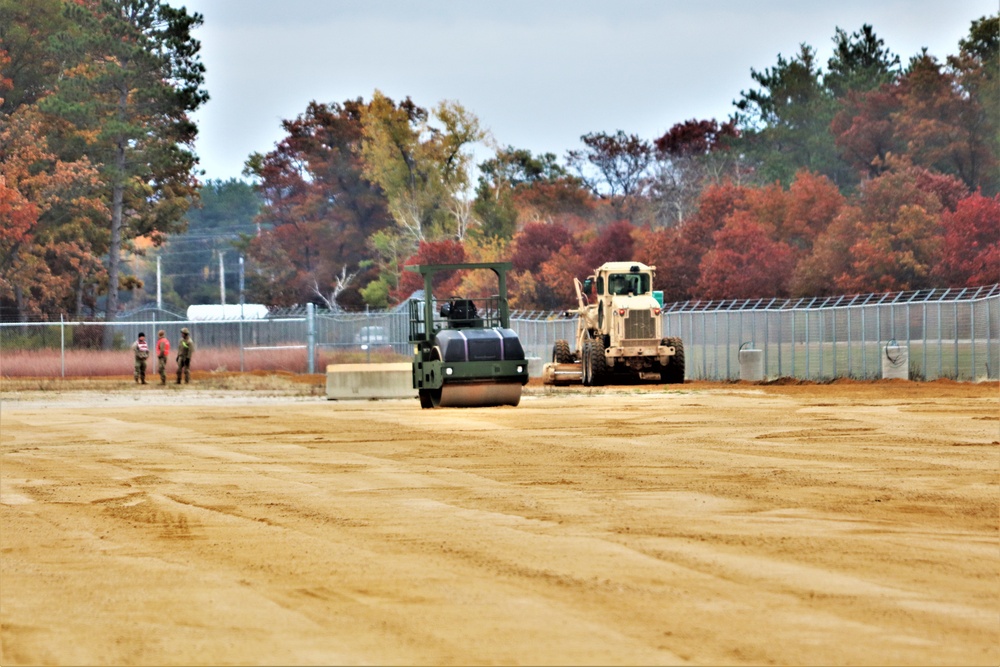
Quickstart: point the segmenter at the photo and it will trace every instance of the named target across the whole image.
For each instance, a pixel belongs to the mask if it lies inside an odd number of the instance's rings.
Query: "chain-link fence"
[[[882,377],[885,348],[906,348],[910,379],[996,380],[1000,373],[1000,284],[987,287],[788,300],[699,301],[665,304],[662,316],[665,335],[683,339],[688,379],[731,380],[740,378],[739,350],[762,350],[766,378],[788,377],[813,380]],[[113,324],[68,320],[0,324],[0,376],[50,377],[131,373],[130,345],[142,330],[153,347],[156,330],[163,329],[170,341],[178,341],[180,328],[189,327],[198,348],[192,366],[196,370],[323,372],[326,363],[380,361],[392,357],[406,359],[411,353],[406,309],[361,313],[329,312],[308,308],[251,320],[191,321],[163,310],[146,310],[129,314]],[[575,340],[576,320],[558,313],[514,311],[510,325],[517,332],[528,357],[548,361],[556,339]],[[115,352],[100,352],[106,328],[111,326]]]
[[[979,288],[934,290],[792,300],[700,301],[671,304],[665,308],[666,334],[684,339],[688,378],[713,379],[739,378],[738,352],[742,347],[762,350],[765,376],[823,380],[842,377],[881,378],[886,348],[906,348],[910,379],[933,380],[941,377],[969,381],[998,378],[1000,362],[1000,285]]]

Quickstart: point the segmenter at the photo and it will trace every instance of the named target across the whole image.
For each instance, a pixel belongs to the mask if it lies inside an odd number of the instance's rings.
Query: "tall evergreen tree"
[[[86,155],[99,166],[110,211],[107,244],[109,282],[106,306],[106,321],[115,321],[118,307],[122,249],[136,236],[149,236],[161,242],[164,234],[180,229],[188,204],[198,193],[193,169],[198,162],[192,148],[198,129],[188,115],[209,99],[203,88],[204,68],[199,59],[200,42],[192,37],[192,30],[202,23],[202,16],[153,0],[89,0],[64,6],[73,28],[57,35],[54,46],[67,65],[52,94],[40,101],[41,108],[67,122],[67,131],[55,138],[58,150],[65,155]]]
[[[834,112],[834,98],[822,83],[822,73],[816,62],[814,49],[803,43],[797,55],[788,60],[779,54],[777,64],[761,72],[751,69],[751,76],[760,88],[741,92],[741,99],[735,102],[737,109],[734,119],[746,152],[758,162],[761,178],[766,182],[780,181],[784,185],[790,184],[796,172],[804,168],[827,175],[835,180],[838,166],[832,137],[828,131]]]
[[[834,54],[828,61],[828,70],[824,78],[824,84],[837,99],[844,98],[850,91],[865,92],[876,89],[882,85],[891,82],[900,74],[900,58],[885,48],[883,40],[876,35],[872,26],[865,23],[860,31],[849,35],[838,26],[833,39],[834,45]]]

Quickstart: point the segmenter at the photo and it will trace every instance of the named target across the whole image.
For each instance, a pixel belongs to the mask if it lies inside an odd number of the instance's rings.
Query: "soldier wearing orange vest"
[[[167,360],[170,349],[170,341],[166,338],[164,330],[159,330],[157,335],[156,350],[158,373],[160,377],[162,386],[166,384],[166,370]]]

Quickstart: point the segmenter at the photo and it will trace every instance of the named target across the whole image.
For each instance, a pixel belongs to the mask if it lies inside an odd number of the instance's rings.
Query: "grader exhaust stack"
[[[522,387],[528,380],[528,368],[523,349],[516,333],[509,328],[509,308],[506,293],[506,276],[511,267],[511,263],[468,263],[410,266],[406,269],[422,274],[424,281],[424,300],[410,300],[410,342],[414,344],[413,387],[417,389],[422,408],[453,407],[481,407],[519,404]],[[454,296],[442,301],[435,301],[433,294],[433,278],[437,273],[461,270],[490,270],[497,278],[497,295],[474,298]],[[439,306],[436,317],[435,304]]]

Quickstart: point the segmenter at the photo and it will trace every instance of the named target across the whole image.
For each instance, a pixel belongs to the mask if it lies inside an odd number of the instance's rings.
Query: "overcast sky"
[[[904,63],[924,47],[941,60],[958,51],[958,41],[968,35],[971,20],[997,12],[997,0],[719,0],[709,3],[692,0],[353,0],[168,0],[204,16],[204,25],[198,30],[210,101],[195,114],[201,133],[196,147],[206,179],[238,178],[250,152],[268,153],[283,136],[281,121],[301,115],[309,101],[338,102],[359,97],[369,100],[376,88],[397,101],[408,96],[426,109],[445,99],[458,101],[479,118],[501,144],[564,156],[587,132],[623,130],[651,140],[685,119],[728,118],[741,91],[754,87],[749,71],[773,67],[779,54],[791,58],[803,42],[815,48],[824,70],[837,26],[852,34],[867,22]]]

